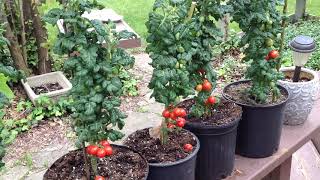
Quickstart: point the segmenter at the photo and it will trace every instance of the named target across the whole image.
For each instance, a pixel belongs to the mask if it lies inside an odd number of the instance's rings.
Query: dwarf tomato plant
[[[164,103],[166,108],[162,113],[164,119],[160,133],[161,142],[165,143],[168,130],[184,127],[185,121],[185,110],[175,107],[181,99],[197,93],[194,98],[196,102],[191,109],[191,115],[199,117],[206,115],[210,115],[212,106],[217,102],[210,97],[215,85],[215,74],[210,63],[214,56],[212,49],[219,44],[219,38],[222,34],[215,25],[216,20],[220,18],[226,8],[220,5],[220,1],[216,0],[199,1],[198,3],[180,0],[156,0],[154,4],[153,10],[149,15],[149,20],[146,24],[148,29],[149,35],[147,39],[148,44],[147,50],[152,60],[151,64],[154,69],[152,78],[149,87],[154,90],[152,95],[159,103]],[[177,111],[184,111],[181,116]]]
[[[277,70],[277,65],[280,60],[279,54],[278,52],[281,42],[280,36],[282,31],[281,22],[282,18],[281,15],[277,9],[278,1],[280,0],[236,0],[228,2],[233,6],[233,20],[240,24],[239,26],[245,34],[241,40],[241,46],[245,48],[244,52],[245,56],[244,60],[251,62],[251,64],[246,73],[246,77],[252,81],[252,86],[249,91],[250,97],[259,103],[264,103],[270,93],[272,95],[274,101],[280,96],[280,90],[276,87],[277,80],[283,76]]]
[[[123,137],[123,134],[114,128],[122,129],[124,125],[124,118],[127,116],[119,110],[120,103],[120,97],[122,94],[122,83],[119,75],[123,69],[127,69],[133,66],[134,59],[122,49],[118,48],[119,40],[129,38],[134,34],[125,31],[119,32],[115,32],[115,26],[111,21],[104,25],[101,21],[84,19],[81,15],[86,11],[90,12],[91,9],[101,7],[95,2],[88,1],[77,0],[73,1],[68,1],[67,5],[62,9],[53,9],[45,16],[45,20],[49,23],[55,25],[60,18],[64,20],[65,33],[59,33],[57,41],[54,48],[55,53],[62,55],[68,55],[69,58],[66,60],[64,66],[65,70],[71,72],[73,88],[71,94],[74,101],[72,105],[74,112],[72,116],[74,119],[74,129],[78,138],[77,145],[84,147],[84,143],[97,144],[100,148],[97,152],[99,158],[111,153],[97,143],[102,140],[109,140],[114,141]]]

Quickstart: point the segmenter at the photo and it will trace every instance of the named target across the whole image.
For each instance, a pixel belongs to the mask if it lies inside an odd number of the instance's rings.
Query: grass
[[[111,8],[121,15],[124,16],[124,20],[142,37],[145,39],[147,36],[147,30],[145,24],[148,18],[148,14],[152,9],[152,5],[153,7],[154,0],[99,0],[97,1],[109,8]]]
[[[118,14],[123,15],[125,20],[138,34],[144,38],[148,37],[147,36],[147,30],[145,26],[145,22],[147,21],[149,11],[151,11],[154,0],[134,0],[136,1],[130,0],[99,0],[99,2],[103,4],[107,7],[114,9]],[[316,15],[320,16],[320,1],[318,0],[307,0],[307,12]],[[289,8],[289,14],[293,13],[295,9],[296,0],[289,0],[289,5],[288,10]],[[231,23],[231,28],[236,29],[234,30],[239,30],[238,25],[233,23],[232,25]]]

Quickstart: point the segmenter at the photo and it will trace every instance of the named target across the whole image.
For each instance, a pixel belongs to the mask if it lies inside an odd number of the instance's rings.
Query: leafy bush
[[[319,47],[320,47],[320,21],[318,20],[310,20],[306,21],[302,21],[294,24],[291,24],[287,27],[286,32],[285,45],[286,45],[297,36],[300,35],[306,35],[311,37],[314,38],[315,42],[317,43],[317,47]],[[306,67],[319,71],[320,69],[320,53],[319,48],[313,53],[313,54],[306,65]],[[285,46],[285,48],[283,52],[283,63],[282,61],[283,66],[291,66],[293,65],[292,58],[292,50],[287,46]]]

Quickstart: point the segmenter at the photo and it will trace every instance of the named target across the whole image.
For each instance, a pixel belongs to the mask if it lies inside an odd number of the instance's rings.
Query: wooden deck
[[[301,148],[295,153],[293,155],[292,159],[291,176],[291,180],[319,180],[320,178],[320,157],[319,153],[315,147],[312,142],[309,142]]]

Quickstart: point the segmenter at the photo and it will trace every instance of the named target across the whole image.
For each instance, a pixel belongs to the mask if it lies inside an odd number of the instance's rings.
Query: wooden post
[[[296,8],[294,17],[294,21],[297,21],[305,16],[306,10],[306,0],[296,0]]]
[[[286,160],[279,166],[275,169],[268,175],[261,180],[290,180],[291,166],[292,160],[292,156],[291,156]]]

